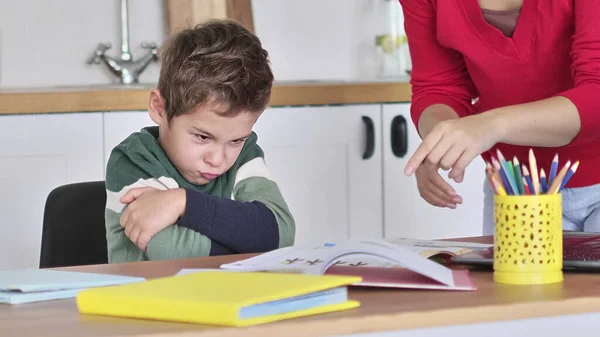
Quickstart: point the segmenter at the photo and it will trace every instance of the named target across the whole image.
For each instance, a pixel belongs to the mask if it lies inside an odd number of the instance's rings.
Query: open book
[[[362,277],[362,282],[353,285],[357,286],[368,286],[402,288],[460,290],[477,290],[467,270],[453,270],[429,258],[435,256],[453,256],[480,249],[488,249],[491,245],[471,243],[425,240],[397,239],[386,240],[376,239],[374,240],[350,240],[334,244],[307,245],[282,248],[247,259],[223,265],[220,268],[237,271],[257,271],[290,272],[318,275],[345,275]]]

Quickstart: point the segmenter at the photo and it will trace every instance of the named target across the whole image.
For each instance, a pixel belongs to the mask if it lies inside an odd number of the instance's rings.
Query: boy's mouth
[[[218,177],[220,175],[218,174],[203,173],[201,174],[203,178],[208,180],[212,180]]]

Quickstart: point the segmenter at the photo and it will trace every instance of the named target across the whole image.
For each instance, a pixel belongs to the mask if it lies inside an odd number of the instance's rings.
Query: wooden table
[[[472,276],[479,290],[473,292],[351,288],[351,298],[361,301],[361,307],[347,311],[295,319],[246,328],[227,328],[155,321],[80,315],[77,310],[74,299],[59,300],[18,305],[0,305],[0,336],[79,336],[84,337],[107,336],[185,336],[286,336],[335,336],[358,333],[453,325],[594,312],[600,311],[600,274],[566,273],[564,283],[538,286],[512,286],[493,283],[491,271],[472,271]],[[152,278],[173,275],[183,268],[218,268],[221,264],[250,257],[251,255],[230,256],[190,259],[62,268],[68,270],[104,273]],[[477,238],[463,241],[489,242],[489,238]]]

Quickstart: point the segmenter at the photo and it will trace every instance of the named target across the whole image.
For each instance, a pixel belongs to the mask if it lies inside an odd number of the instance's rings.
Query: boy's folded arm
[[[233,192],[234,200],[212,196],[204,193],[186,189],[186,210],[179,222],[180,226],[188,227],[202,233],[232,250],[238,253],[262,252],[292,245],[294,241],[295,231],[295,225],[293,217],[277,185],[269,176],[262,158],[257,158],[247,164],[253,172],[262,171],[263,175],[244,174],[248,171],[242,166],[238,172]]]
[[[220,255],[226,255],[234,253],[231,250],[215,241],[202,234],[191,229],[175,224],[167,227],[152,237],[149,242],[146,249],[146,254],[149,260],[161,260]]]
[[[223,255],[234,254],[231,250],[224,246],[197,232],[195,232],[183,227],[179,227],[175,224],[166,228],[154,236],[149,242],[145,252],[141,251],[125,234],[125,230],[120,224],[119,218],[122,213],[117,213],[107,208],[107,229],[109,241],[109,249],[110,263],[137,261],[142,260],[144,255],[148,260],[161,260],[193,257]]]
[[[129,240],[120,224],[120,217],[127,206],[120,203],[120,198],[133,188],[147,186],[163,190],[177,188],[178,184],[172,179],[165,176],[155,178],[128,158],[117,153],[110,158],[107,167],[106,183],[107,193],[107,201],[105,214],[109,262],[121,262],[136,261],[146,259],[150,260],[232,254],[231,250],[224,246],[199,233],[176,225],[170,226],[155,235],[149,242],[145,253]],[[158,169],[158,164],[147,165]],[[154,172],[154,175],[161,176],[160,172]]]

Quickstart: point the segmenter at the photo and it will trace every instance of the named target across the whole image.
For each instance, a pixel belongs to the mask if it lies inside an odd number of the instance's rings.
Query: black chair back
[[[91,181],[64,185],[53,189],[46,200],[43,221],[40,262],[40,268],[47,268],[108,263],[105,221],[104,215],[106,202],[105,181]]]

